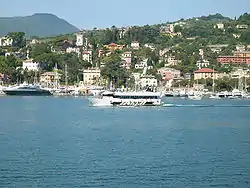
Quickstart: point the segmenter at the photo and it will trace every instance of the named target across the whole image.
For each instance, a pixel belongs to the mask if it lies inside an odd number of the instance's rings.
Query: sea
[[[197,101],[178,99],[165,98],[163,107],[92,107],[86,97],[16,97],[2,96],[0,100],[0,187],[7,188],[48,188],[52,187],[69,188],[87,187],[126,188],[202,188],[210,187],[227,188],[250,188],[250,100],[203,100]]]

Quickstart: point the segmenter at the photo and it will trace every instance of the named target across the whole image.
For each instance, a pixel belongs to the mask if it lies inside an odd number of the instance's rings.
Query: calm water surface
[[[90,107],[86,98],[42,97],[0,97],[0,187],[78,187],[124,187],[128,188],[145,187],[174,187],[178,188],[187,187],[225,187],[246,188],[250,186],[250,101],[224,100],[219,101],[207,100],[198,101],[176,100],[165,100],[169,107],[137,108],[102,108]]]

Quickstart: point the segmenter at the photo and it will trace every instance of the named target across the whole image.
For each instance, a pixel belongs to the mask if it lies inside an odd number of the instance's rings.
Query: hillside
[[[40,14],[35,14],[31,16],[19,17],[4,17],[0,18],[0,36],[6,35],[7,33],[12,32],[25,32],[27,37],[31,36],[35,36],[44,37],[59,35],[61,34],[72,33],[80,30],[66,21],[52,14],[48,14],[38,13]]]

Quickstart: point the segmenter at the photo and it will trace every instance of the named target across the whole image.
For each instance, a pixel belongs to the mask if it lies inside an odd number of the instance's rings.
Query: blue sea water
[[[171,187],[175,188],[225,187],[246,188],[250,186],[250,101],[244,100],[205,100],[197,101],[166,99],[164,107],[112,108],[105,108],[91,107],[85,97],[74,98],[70,97],[0,97],[0,187],[42,187],[101,187],[146,188]]]

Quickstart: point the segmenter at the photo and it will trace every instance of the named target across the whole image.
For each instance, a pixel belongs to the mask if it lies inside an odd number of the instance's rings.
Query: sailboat
[[[212,95],[208,98],[213,99],[221,99],[217,94],[216,96],[215,89],[215,84],[214,80],[215,82],[214,78],[215,80],[214,70],[213,68],[213,80],[212,91]]]

